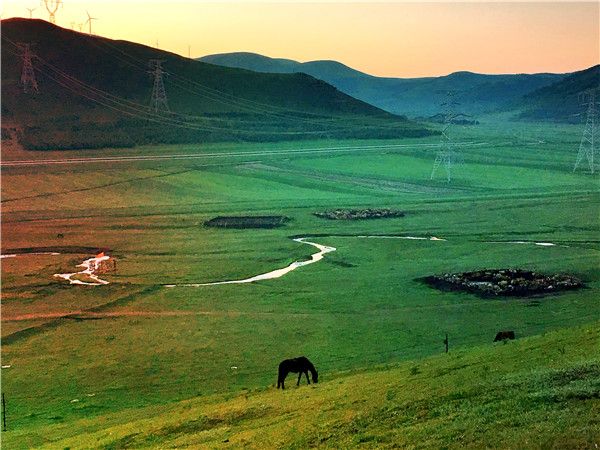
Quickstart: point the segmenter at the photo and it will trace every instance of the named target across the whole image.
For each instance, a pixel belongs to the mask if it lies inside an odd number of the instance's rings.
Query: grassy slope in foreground
[[[169,405],[132,410],[68,424],[42,427],[16,434],[4,434],[5,443],[12,448],[46,445],[53,448],[84,447],[122,448],[131,447],[238,447],[244,445],[256,448],[304,448],[316,446],[343,448],[360,445],[369,448],[394,447],[453,448],[594,448],[600,441],[600,329],[597,322],[582,327],[565,329],[504,344],[487,345],[467,350],[463,349],[386,368],[349,375],[321,373],[323,383],[283,391],[270,390],[198,398]]]

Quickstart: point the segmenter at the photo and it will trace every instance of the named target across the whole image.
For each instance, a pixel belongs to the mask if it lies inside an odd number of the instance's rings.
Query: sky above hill
[[[337,60],[357,69],[374,75],[400,77],[435,76],[463,70],[485,73],[569,72],[598,64],[600,57],[600,7],[598,2],[465,2],[405,2],[369,3],[334,1],[276,2],[227,1],[213,2],[198,1],[115,0],[64,0],[56,15],[57,25],[87,32],[86,11],[98,19],[92,23],[93,33],[111,38],[130,40],[188,56],[197,57],[215,53],[246,51],[303,61],[325,59]],[[31,17],[48,20],[49,16],[45,6],[37,0],[4,0],[2,7],[2,18],[30,16],[27,8],[35,8]]]

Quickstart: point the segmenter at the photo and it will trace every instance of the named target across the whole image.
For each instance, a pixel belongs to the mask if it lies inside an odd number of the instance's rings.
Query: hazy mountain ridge
[[[478,114],[506,109],[525,95],[562,79],[566,75],[545,73],[535,74],[525,74],[489,75],[463,71],[439,77],[407,78],[389,78],[373,76],[356,70],[336,61],[314,61],[302,63],[287,59],[271,58],[251,53],[240,53],[213,54],[198,59],[208,63],[263,72],[285,73],[298,72],[306,73],[329,83],[347,94],[390,112],[411,117],[430,116],[439,113],[447,91],[458,91],[459,111],[468,114]]]

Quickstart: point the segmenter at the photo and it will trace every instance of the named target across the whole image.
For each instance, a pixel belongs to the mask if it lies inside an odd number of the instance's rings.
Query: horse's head
[[[315,369],[312,373],[312,379],[313,383],[318,383],[318,373]]]

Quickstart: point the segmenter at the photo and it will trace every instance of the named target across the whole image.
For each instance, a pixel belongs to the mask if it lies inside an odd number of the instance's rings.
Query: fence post
[[[2,408],[3,426],[3,431],[7,432],[6,419],[6,408],[5,395],[3,391],[2,394]]]

